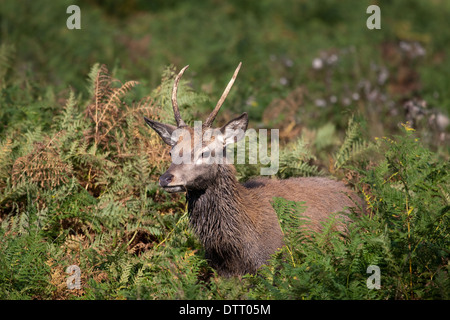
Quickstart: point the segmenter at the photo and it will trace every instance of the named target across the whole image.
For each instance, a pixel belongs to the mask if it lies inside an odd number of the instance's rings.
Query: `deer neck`
[[[244,188],[240,185],[235,176],[235,172],[234,167],[227,165],[219,165],[217,179],[201,190],[189,190],[187,194],[188,210],[190,218],[190,223],[197,235],[205,246],[215,245],[219,238],[222,242],[228,239],[234,239],[244,232],[249,232],[248,228],[252,226],[244,204],[246,195]]]

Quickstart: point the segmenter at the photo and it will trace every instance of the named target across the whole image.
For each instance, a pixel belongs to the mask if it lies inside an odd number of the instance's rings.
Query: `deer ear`
[[[155,130],[165,143],[171,146],[174,146],[177,142],[174,138],[172,134],[177,128],[177,127],[172,125],[160,123],[156,121],[148,119],[149,118],[144,117],[145,122],[154,130]]]
[[[242,115],[228,122],[227,124],[220,128],[221,133],[223,134],[224,144],[225,145],[236,142],[240,140],[245,137],[245,132],[247,128],[248,124],[248,115],[245,111]]]

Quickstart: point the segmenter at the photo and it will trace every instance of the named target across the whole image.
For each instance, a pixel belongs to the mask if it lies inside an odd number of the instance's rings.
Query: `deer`
[[[217,129],[211,127],[236,78],[242,63],[239,64],[215,107],[199,130],[195,130],[186,124],[181,117],[177,99],[179,81],[188,66],[184,67],[175,78],[172,90],[171,100],[176,125],[161,123],[144,117],[146,124],[154,130],[171,149],[172,162],[166,172],[159,177],[159,186],[170,193],[185,192],[190,227],[203,246],[206,260],[219,276],[228,277],[241,276],[247,274],[255,274],[262,265],[266,264],[273,254],[283,247],[283,233],[275,211],[271,203],[274,197],[279,197],[294,201],[304,201],[307,207],[303,215],[309,218],[312,229],[320,229],[320,223],[333,213],[343,212],[352,207],[356,207],[360,200],[354,191],[345,186],[343,182],[323,177],[294,177],[282,180],[269,177],[258,177],[243,184],[236,179],[236,171],[232,163],[226,162],[220,163],[207,161],[215,151],[226,153],[227,146],[242,139],[249,121],[246,111]],[[183,158],[190,161],[179,161],[177,153],[183,153]],[[200,134],[203,138],[198,146],[194,143]],[[206,134],[207,130],[214,130],[218,135]],[[237,131],[241,133],[233,136],[229,133]]]

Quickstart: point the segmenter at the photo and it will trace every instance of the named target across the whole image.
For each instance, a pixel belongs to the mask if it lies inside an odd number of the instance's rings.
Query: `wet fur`
[[[289,200],[306,201],[307,209],[304,215],[310,217],[312,222],[312,228],[319,229],[320,221],[328,217],[331,212],[343,211],[347,207],[356,205],[349,197],[354,197],[353,193],[345,187],[343,183],[325,178],[293,178],[285,180],[262,178],[250,181],[242,185],[236,180],[234,167],[230,165],[219,165],[216,177],[212,179],[206,179],[210,182],[203,187],[187,190],[188,209],[191,226],[200,240],[205,249],[206,258],[211,266],[222,276],[233,276],[256,272],[258,268],[268,260],[273,253],[283,245],[283,237],[276,213],[270,202],[275,197],[282,197]]]

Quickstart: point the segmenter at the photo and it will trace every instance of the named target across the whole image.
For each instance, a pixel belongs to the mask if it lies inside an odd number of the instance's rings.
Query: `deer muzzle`
[[[185,187],[181,185],[171,185],[174,179],[174,177],[171,173],[167,172],[166,172],[160,177],[159,181],[159,185],[167,191],[171,193],[179,192],[183,192],[185,191]]]

